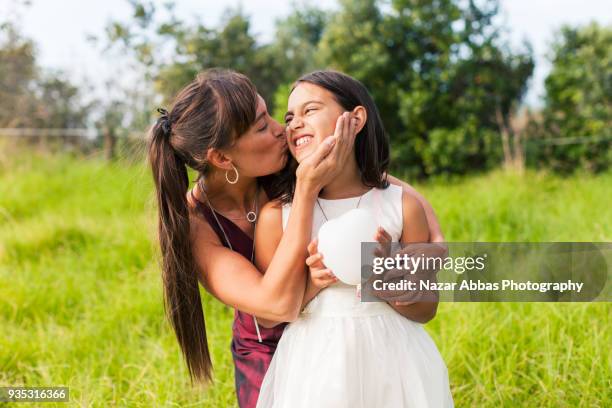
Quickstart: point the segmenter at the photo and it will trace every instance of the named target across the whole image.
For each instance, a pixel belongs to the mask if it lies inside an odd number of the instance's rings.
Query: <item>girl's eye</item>
[[[292,121],[292,117],[286,117],[285,120],[285,124],[287,125]]]
[[[266,123],[263,127],[259,129],[259,132],[261,132],[265,131],[268,127],[268,123],[266,121]]]
[[[312,111],[314,111],[317,109],[313,108],[307,108],[305,111],[306,115],[307,114]]]

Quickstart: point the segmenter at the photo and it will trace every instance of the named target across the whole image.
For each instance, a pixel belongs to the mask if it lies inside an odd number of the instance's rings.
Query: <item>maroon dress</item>
[[[255,408],[259,394],[261,384],[286,324],[284,323],[272,328],[259,327],[262,342],[259,342],[253,316],[236,309],[234,315],[231,348],[235,370],[235,385],[237,398],[240,408]],[[251,238],[233,222],[216,211],[218,219],[231,243],[231,247],[250,261],[253,242]],[[225,247],[230,248],[209,207],[195,199],[199,211],[206,219]]]

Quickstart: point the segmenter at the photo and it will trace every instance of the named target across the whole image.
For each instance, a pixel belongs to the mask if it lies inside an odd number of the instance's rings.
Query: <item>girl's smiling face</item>
[[[331,92],[319,86],[306,82],[302,82],[297,85],[289,96],[287,112],[285,118],[288,145],[291,153],[298,163],[315,151],[317,147],[325,138],[334,134],[337,118],[345,111]]]

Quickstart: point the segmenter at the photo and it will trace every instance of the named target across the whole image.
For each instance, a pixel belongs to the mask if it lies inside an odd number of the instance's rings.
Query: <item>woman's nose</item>
[[[274,128],[274,134],[276,137],[277,138],[283,138],[287,135],[285,135],[286,128],[287,127],[283,126],[275,120],[272,120]]]

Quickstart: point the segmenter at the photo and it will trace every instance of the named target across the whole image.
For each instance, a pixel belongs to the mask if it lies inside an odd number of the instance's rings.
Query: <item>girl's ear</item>
[[[212,165],[220,169],[227,170],[232,170],[232,162],[231,158],[221,151],[215,148],[209,148],[206,153],[206,161]]]
[[[357,120],[357,127],[356,132],[357,134],[362,130],[366,123],[367,119],[367,112],[366,110],[363,106],[359,105],[361,106],[356,106],[351,113],[351,117],[356,118]]]

